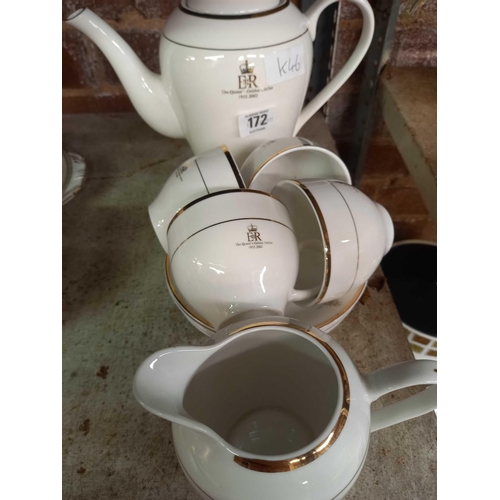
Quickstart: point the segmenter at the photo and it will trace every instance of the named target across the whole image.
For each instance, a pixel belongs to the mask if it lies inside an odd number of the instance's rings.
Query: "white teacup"
[[[373,274],[383,257],[391,249],[394,233],[392,221],[386,210],[380,205],[372,201],[355,187],[340,182],[322,179],[318,180],[282,181],[273,189],[272,194],[286,205],[296,232],[300,254],[300,271],[295,287],[299,290],[318,288],[320,292],[312,299],[303,303],[307,305],[326,303],[344,296],[352,290],[360,287]]]
[[[297,243],[287,209],[283,204],[266,193],[249,190],[235,190],[211,194],[195,201],[176,214],[167,231],[171,273],[178,292],[197,314],[217,329],[239,318],[259,316],[265,314],[283,314],[288,301],[300,301],[315,296],[318,290],[304,290],[297,292],[294,287],[298,272],[299,258]]]
[[[241,173],[244,181],[248,188],[264,191],[270,193],[275,186],[282,180],[304,179],[328,179],[337,180],[351,184],[351,177],[345,164],[336,154],[307,139],[296,137],[286,137],[270,141],[258,147],[250,154],[241,167]]]
[[[171,298],[176,306],[177,306],[186,319],[194,326],[205,335],[210,336],[214,334],[215,330],[209,322],[197,314],[192,308],[178,292],[171,276],[170,263],[170,258],[167,253],[165,260],[165,274],[167,289]]]
[[[303,307],[293,302],[289,302],[284,310],[286,316],[311,325],[327,333],[331,332],[343,322],[357,304],[364,292],[367,284],[365,283],[358,289],[353,289],[342,298],[328,303],[319,304],[308,307]],[[210,337],[217,332],[205,319],[200,317],[179,294],[175,287],[170,272],[169,257],[167,253],[165,261],[165,270],[166,286],[170,296],[175,304],[189,323],[206,336]]]
[[[152,225],[163,248],[167,253],[167,239],[166,230],[171,220],[180,209],[192,201],[207,194],[229,189],[245,188],[240,172],[226,146],[220,146],[201,155],[190,158],[175,170],[170,176],[156,198],[149,206],[149,213]]]

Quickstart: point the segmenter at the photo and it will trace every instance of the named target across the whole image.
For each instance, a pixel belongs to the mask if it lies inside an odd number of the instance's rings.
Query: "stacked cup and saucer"
[[[352,186],[348,170],[338,156],[303,138],[282,138],[258,146],[239,168],[225,145],[187,160],[171,175],[149,208],[151,221],[165,252],[166,283],[172,299],[190,323],[208,337],[204,346],[168,347],[149,356],[139,367],[134,378],[134,396],[146,410],[171,422],[173,442],[180,466],[194,490],[205,500],[304,499],[341,500],[353,486],[366,460],[370,433],[436,409],[437,363],[424,360],[401,363],[362,375],[342,347],[328,334],[350,313],[365,289],[367,280],[391,247],[394,235],[392,221],[386,210]],[[428,385],[425,391],[382,408],[372,408],[371,403],[386,393],[416,385]]]
[[[207,336],[237,320],[273,315],[290,317],[329,332],[347,316],[362,295],[368,279],[392,245],[393,224],[386,210],[352,186],[348,169],[337,155],[304,138],[295,137],[270,141],[255,149],[239,169],[229,150],[222,146],[187,160],[172,173],[149,209],[152,225],[166,253],[165,270],[167,287],[173,300],[190,323]]]

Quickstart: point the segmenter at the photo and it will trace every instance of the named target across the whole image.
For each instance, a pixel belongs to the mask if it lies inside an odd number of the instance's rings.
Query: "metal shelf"
[[[437,68],[403,68],[387,67],[381,75],[379,85],[379,96],[382,115],[389,131],[432,217],[436,221],[437,203],[437,80]]]
[[[393,36],[401,4],[400,0],[375,0],[373,4],[375,20],[375,33],[364,62],[363,76],[356,114],[354,131],[351,149],[347,164],[355,185],[359,185],[364,169],[373,128],[381,113],[392,137],[411,174],[432,217],[436,222],[437,192],[437,154],[436,105],[437,99],[436,68],[419,67],[415,68],[396,68],[388,65],[392,49]]]

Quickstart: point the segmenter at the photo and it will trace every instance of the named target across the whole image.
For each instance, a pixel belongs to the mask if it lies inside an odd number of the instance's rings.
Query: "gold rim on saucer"
[[[196,320],[213,333],[216,333],[215,328],[206,320],[191,309],[180,296],[175,288],[170,272],[170,261],[168,253],[165,258],[165,274],[168,285],[174,296],[184,310]],[[317,325],[312,325],[319,329],[320,329],[330,324],[339,318],[358,302],[367,285],[367,282],[360,286],[357,292],[347,304],[339,311],[335,313],[335,315],[323,322]]]
[[[303,144],[296,144],[285,148],[280,150],[269,157],[261,164],[259,166],[250,179],[248,184],[250,185],[253,181],[262,168],[266,165],[272,160],[283,153],[290,150],[307,146],[313,146],[314,144],[306,139],[304,139],[299,137],[295,137]]]
[[[366,287],[367,283],[361,285],[357,292],[353,297],[342,310],[335,315],[331,318],[324,322],[318,325],[313,325],[317,328],[320,329],[328,325],[334,321],[347,312],[350,308],[354,306],[360,298]]]

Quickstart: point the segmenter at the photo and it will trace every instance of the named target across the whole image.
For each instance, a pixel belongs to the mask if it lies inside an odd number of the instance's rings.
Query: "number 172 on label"
[[[256,112],[242,115],[238,115],[239,133],[241,138],[246,137],[252,134],[260,132],[266,130],[272,126],[273,118],[273,114],[271,109],[267,109],[265,110]]]

